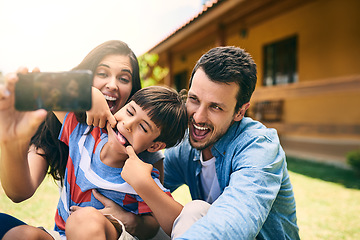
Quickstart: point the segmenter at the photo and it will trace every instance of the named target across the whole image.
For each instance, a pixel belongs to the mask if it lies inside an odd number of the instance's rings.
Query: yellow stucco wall
[[[173,60],[172,64],[173,68],[173,71],[175,74],[183,71],[187,71],[188,75],[188,82],[193,68],[201,55],[202,55],[207,51],[212,48],[216,46],[214,45],[207,45],[199,49],[195,49],[186,53],[179,53],[173,56]],[[188,86],[188,83],[185,85]]]
[[[360,75],[360,1],[354,0],[322,0],[307,4],[296,9],[277,16],[267,21],[249,28],[247,38],[241,38],[240,34],[228,35],[227,45],[236,45],[244,48],[251,53],[258,66],[258,87],[261,87],[263,75],[263,57],[262,53],[264,45],[295,35],[298,35],[298,72],[299,82],[314,81],[356,75]],[[351,125],[360,124],[360,108],[356,106],[360,101],[360,92],[351,92],[349,93],[337,93],[320,96],[312,96],[286,100],[284,107],[284,122],[289,123],[347,124]]]
[[[246,38],[241,37],[240,31],[243,27],[243,23],[227,26],[226,35],[226,44],[238,46],[246,49],[253,57],[258,67],[258,87],[261,87],[263,75],[263,46],[296,35],[298,36],[298,53],[297,60],[298,76],[299,82],[305,82],[360,75],[360,0],[318,0],[284,12],[266,20],[249,27]],[[326,94],[322,96],[310,96],[299,98],[292,98],[285,100],[283,117],[283,121],[287,124],[317,124],[360,125],[360,108],[356,106],[360,101],[360,92],[346,92],[340,93]],[[194,66],[199,57],[209,49],[215,46],[207,43],[200,48],[192,49],[172,56],[173,74],[187,70],[189,77]]]
[[[296,9],[277,16],[249,29],[247,38],[242,39],[238,33],[228,36],[227,44],[240,46],[248,50],[252,55],[257,63],[259,70],[259,79],[262,79],[263,60],[262,57],[262,47],[267,44],[278,41],[293,35],[298,35],[298,72],[300,81],[310,81],[335,77],[352,75],[360,73],[360,62],[359,58],[360,52],[360,1],[354,0],[320,0],[305,5]]]

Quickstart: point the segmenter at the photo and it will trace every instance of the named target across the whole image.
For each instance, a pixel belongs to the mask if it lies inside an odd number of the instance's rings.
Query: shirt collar
[[[220,138],[214,145],[212,149],[212,153],[215,157],[219,154],[223,156],[224,157],[226,153],[226,150],[227,148],[236,136],[240,133],[241,129],[240,124],[241,126],[241,121],[238,121],[233,123],[225,134],[225,135]]]

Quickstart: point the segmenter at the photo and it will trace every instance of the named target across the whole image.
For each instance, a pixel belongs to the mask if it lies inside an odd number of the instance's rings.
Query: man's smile
[[[206,138],[207,134],[211,132],[211,128],[210,128],[207,126],[201,126],[195,123],[193,119],[192,118],[191,123],[192,129],[191,127],[192,132],[192,136],[194,139],[195,140],[200,141],[205,138]]]

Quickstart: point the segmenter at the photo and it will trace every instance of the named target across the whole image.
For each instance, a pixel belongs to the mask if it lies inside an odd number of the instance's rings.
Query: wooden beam
[[[251,101],[257,102],[262,101],[267,101],[282,100],[292,98],[297,98],[307,96],[321,95],[325,94],[345,92],[351,92],[356,91],[360,93],[360,75],[358,76],[353,76],[337,78],[318,80],[311,81],[301,82],[285,85],[281,85],[268,87],[264,86],[258,86],[254,92]]]

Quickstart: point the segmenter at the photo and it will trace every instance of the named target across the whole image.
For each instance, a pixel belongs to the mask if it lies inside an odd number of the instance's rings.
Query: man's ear
[[[239,109],[237,113],[235,113],[234,118],[233,120],[236,121],[240,121],[244,116],[247,110],[250,106],[250,105],[249,101],[248,103],[243,104],[241,108]]]
[[[153,143],[147,150],[149,152],[156,152],[160,150],[165,148],[166,146],[167,145],[163,142],[157,141]]]

